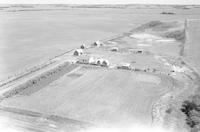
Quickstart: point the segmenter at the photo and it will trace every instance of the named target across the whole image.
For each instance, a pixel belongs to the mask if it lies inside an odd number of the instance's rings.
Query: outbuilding
[[[142,49],[132,49],[129,51],[135,54],[144,54],[144,50]]]
[[[109,61],[105,59],[101,58],[97,58],[99,59],[96,59],[96,65],[103,66],[104,67],[108,67],[109,65]]]
[[[85,49],[86,48],[85,44],[82,44],[80,47],[81,49]]]
[[[83,54],[83,50],[81,49],[76,49],[74,52],[75,57],[76,56],[79,56]]]
[[[111,51],[116,52],[119,50],[118,47],[113,47],[111,50]]]
[[[99,41],[95,41],[93,45],[97,47],[102,46],[104,45]]]
[[[82,56],[80,57],[79,57],[77,62],[81,64],[89,64],[89,58],[86,56]]]
[[[140,49],[135,52],[138,54],[143,54],[144,52],[144,51]]]
[[[130,63],[123,63],[118,66],[117,67],[118,69],[122,69],[131,70],[132,69]]]

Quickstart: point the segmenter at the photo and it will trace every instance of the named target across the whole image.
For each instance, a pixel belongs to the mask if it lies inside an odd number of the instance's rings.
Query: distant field
[[[2,106],[6,106],[48,114],[58,115],[59,116],[71,118],[76,120],[94,123],[126,123],[135,122],[144,123],[150,124],[152,119],[151,114],[151,105],[161,96],[171,90],[172,85],[172,81],[170,78],[163,76],[157,76],[149,74],[139,73],[132,72],[124,70],[116,70],[97,68],[90,69],[92,68],[83,67],[83,68],[68,74],[66,74],[58,80],[52,83],[46,87],[38,91],[34,92],[30,90],[30,94],[26,91],[15,97],[7,99],[1,103]]]
[[[70,7],[62,5],[30,5],[26,6],[20,5],[1,5],[0,10],[0,30],[0,80],[27,67],[37,64],[62,52],[78,47],[83,43],[87,44],[97,40],[106,38],[110,36],[131,30],[141,24],[154,20],[183,20],[186,18],[190,18],[195,19],[200,18],[200,8],[194,7],[189,7],[185,8],[177,6],[145,6],[139,5],[112,7],[98,7],[94,8],[81,6],[77,7]],[[174,15],[162,15],[161,12],[169,11],[177,13]]]

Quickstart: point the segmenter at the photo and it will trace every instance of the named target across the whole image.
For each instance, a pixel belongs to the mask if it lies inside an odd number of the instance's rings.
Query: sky
[[[4,4],[187,4],[195,4],[193,5],[199,4],[200,6],[200,0],[0,0],[1,5],[2,4],[6,3]]]

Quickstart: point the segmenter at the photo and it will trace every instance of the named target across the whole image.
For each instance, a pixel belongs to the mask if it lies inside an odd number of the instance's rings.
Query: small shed
[[[123,63],[121,64],[116,68],[121,69],[131,70],[132,69],[130,63]]]
[[[83,64],[89,64],[89,57],[84,56],[80,56],[82,57],[79,57],[77,62]]]
[[[145,52],[141,49],[139,49],[135,51],[137,52],[135,53],[139,54],[143,54]]]
[[[111,51],[116,52],[119,50],[118,47],[113,47],[111,50]]]
[[[143,54],[144,52],[144,50],[142,49],[132,49],[129,51],[135,54]]]
[[[82,44],[80,47],[81,49],[85,49],[86,48],[85,44]]]
[[[97,47],[102,46],[104,45],[99,41],[95,41],[93,45]]]
[[[74,52],[75,57],[76,56],[79,56],[83,54],[83,50],[81,49],[76,49]]]

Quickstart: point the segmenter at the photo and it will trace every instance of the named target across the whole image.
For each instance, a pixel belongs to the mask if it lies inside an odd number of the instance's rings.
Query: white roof
[[[96,61],[99,61],[101,62],[105,59],[99,58],[97,58]]]
[[[99,41],[95,41],[96,44],[101,44],[101,42]]]
[[[121,66],[129,67],[130,65],[130,63],[122,63]]]

